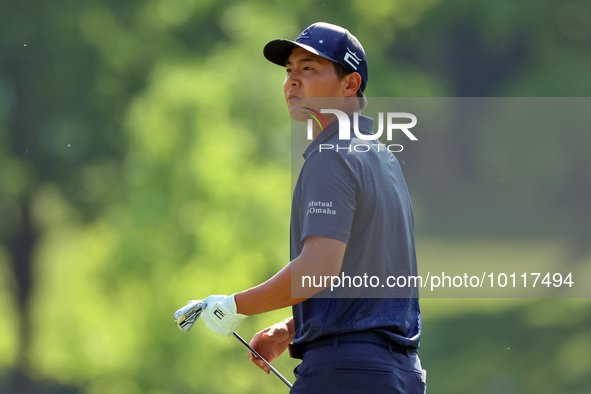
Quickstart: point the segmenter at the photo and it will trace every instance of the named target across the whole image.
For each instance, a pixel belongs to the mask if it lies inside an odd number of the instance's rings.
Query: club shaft
[[[233,335],[241,341],[254,355],[260,359],[269,367],[271,371],[277,375],[290,389],[292,388],[292,384],[284,377],[266,360],[257,353],[246,341],[235,332],[233,332]]]

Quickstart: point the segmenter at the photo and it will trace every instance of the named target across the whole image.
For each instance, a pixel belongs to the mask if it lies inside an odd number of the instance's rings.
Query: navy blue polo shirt
[[[301,254],[306,236],[314,235],[335,239],[347,243],[341,273],[348,275],[368,274],[378,276],[383,283],[389,275],[417,275],[412,207],[407,187],[399,164],[395,156],[376,140],[361,140],[351,131],[352,140],[339,140],[338,122],[334,122],[321,132],[304,152],[305,161],[301,170],[293,195],[290,232],[290,247],[291,261]],[[418,298],[321,298],[313,297],[292,307],[296,331],[293,343],[308,343],[320,338],[336,334],[372,330],[379,331],[399,345],[418,348],[421,330],[421,318]],[[373,134],[373,119],[363,116],[359,116],[359,131],[365,134]]]

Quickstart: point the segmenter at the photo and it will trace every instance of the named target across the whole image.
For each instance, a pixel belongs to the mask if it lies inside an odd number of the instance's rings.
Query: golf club
[[[175,322],[180,329],[185,332],[188,332],[199,317],[207,305],[200,301],[189,301],[188,305],[181,308],[175,312],[174,317]],[[232,334],[253,353],[257,357],[263,361],[270,369],[277,376],[291,389],[293,385],[284,377],[266,360],[262,357],[241,337],[235,332]]]

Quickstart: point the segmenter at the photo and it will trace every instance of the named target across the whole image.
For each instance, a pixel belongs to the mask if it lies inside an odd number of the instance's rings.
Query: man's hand
[[[237,310],[234,295],[229,296],[221,295],[213,295],[204,299],[203,302],[206,306],[201,315],[201,319],[205,324],[208,329],[215,333],[225,337],[230,337],[235,330],[247,316],[242,314],[237,313]]]
[[[283,321],[261,331],[254,335],[250,343],[251,347],[270,363],[277,357],[282,354],[293,340],[294,334],[293,318],[288,318]],[[268,374],[270,371],[263,361],[256,357],[253,353],[249,352],[249,359]]]

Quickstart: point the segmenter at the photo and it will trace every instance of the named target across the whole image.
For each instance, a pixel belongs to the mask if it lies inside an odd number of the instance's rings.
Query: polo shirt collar
[[[335,120],[315,138],[305,150],[303,154],[304,159],[315,149],[321,144],[325,143],[335,136],[339,130],[339,123]],[[364,134],[373,134],[373,119],[369,117],[363,115],[359,115],[359,131]],[[349,118],[350,122],[351,132],[353,132],[353,114]]]

